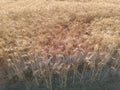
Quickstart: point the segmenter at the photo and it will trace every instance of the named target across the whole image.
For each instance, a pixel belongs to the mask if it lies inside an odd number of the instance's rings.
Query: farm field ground
[[[120,88],[120,0],[0,0],[0,90],[119,90]]]

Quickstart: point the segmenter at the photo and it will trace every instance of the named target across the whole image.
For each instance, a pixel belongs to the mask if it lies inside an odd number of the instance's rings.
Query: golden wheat
[[[89,80],[94,81],[95,77],[99,76],[103,68],[108,67],[112,69],[112,72],[116,72],[119,67],[120,69],[120,29],[120,8],[119,4],[120,4],[119,0],[73,0],[75,1],[69,0],[5,0],[1,0],[0,3],[0,63],[6,62],[5,66],[9,68],[8,78],[12,78],[16,73],[19,78],[25,78],[27,74],[23,75],[23,69],[30,69],[29,64],[33,71],[27,73],[33,73],[36,78],[34,82],[38,83],[37,77],[45,79],[45,82],[50,89],[52,90],[52,83],[51,79],[52,79],[54,73],[59,74],[62,81],[61,85],[66,86],[67,81],[67,77],[69,70],[73,71],[73,78],[74,78],[81,73],[80,81],[86,74],[87,69],[93,71]],[[52,63],[48,62],[52,60]],[[54,58],[55,60],[56,63],[54,63]],[[97,73],[96,71],[97,68]],[[73,82],[74,84],[74,79]]]

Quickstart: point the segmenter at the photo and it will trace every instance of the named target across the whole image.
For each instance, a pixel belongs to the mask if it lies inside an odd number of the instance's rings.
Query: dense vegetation
[[[6,81],[7,88],[5,89],[12,90],[29,90],[38,90],[41,88],[44,90],[64,90],[62,89],[69,90],[97,90],[119,90],[120,86],[120,39],[120,0],[1,0],[0,3],[0,83]]]

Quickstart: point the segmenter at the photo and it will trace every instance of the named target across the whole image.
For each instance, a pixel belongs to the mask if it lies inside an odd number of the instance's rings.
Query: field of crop
[[[0,90],[119,90],[120,86],[120,0],[0,0]]]

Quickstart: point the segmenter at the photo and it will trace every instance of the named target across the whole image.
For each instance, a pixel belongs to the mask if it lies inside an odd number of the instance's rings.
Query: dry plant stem
[[[47,76],[44,74],[43,76],[45,80],[47,87],[49,90],[52,90],[52,70],[51,72],[49,65],[47,68],[48,76]]]
[[[77,75],[77,71],[78,73],[77,68],[74,68],[73,78],[73,82],[71,83],[75,84],[75,79]]]
[[[61,72],[60,76],[61,78],[61,87],[66,88],[67,84],[67,76],[68,72],[67,71],[65,72]]]
[[[75,79],[78,74],[79,74],[78,69],[79,64],[75,64],[77,65],[72,65],[74,66],[73,71],[73,82],[71,83],[75,84]]]
[[[52,90],[52,71],[49,70],[49,89]]]
[[[91,81],[93,81],[97,78],[95,76],[96,74],[96,68],[94,66],[92,69]]]
[[[84,64],[83,67],[83,69],[81,73],[81,77],[80,81],[81,83],[84,78],[84,75],[87,70],[87,68],[88,66]]]
[[[101,76],[103,68],[104,67],[100,67],[97,71],[96,75],[96,79],[99,80],[101,79]]]

